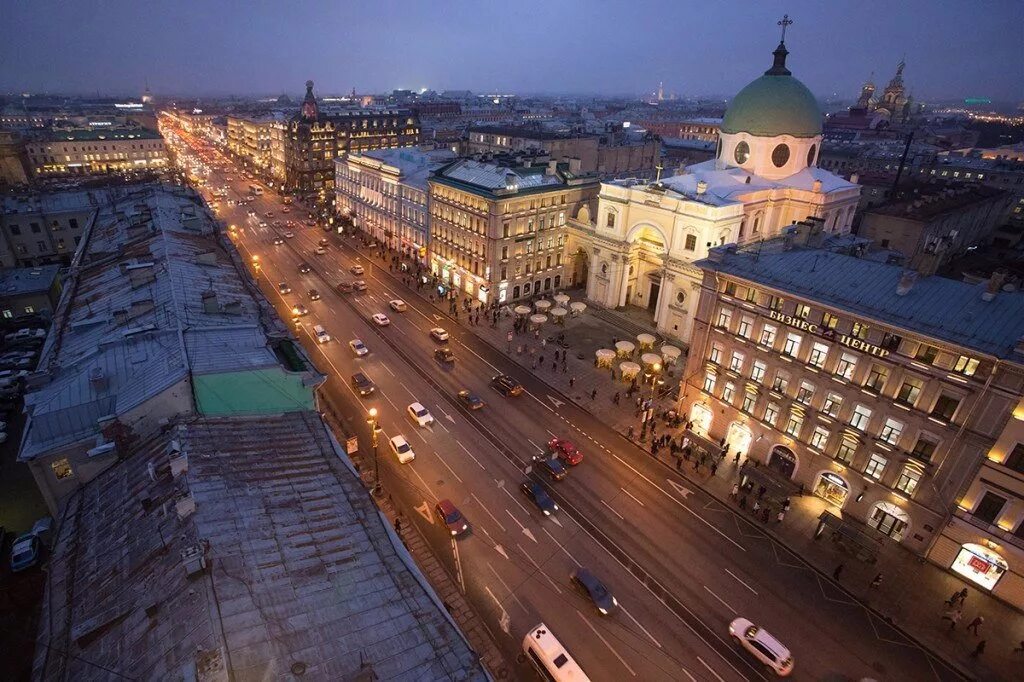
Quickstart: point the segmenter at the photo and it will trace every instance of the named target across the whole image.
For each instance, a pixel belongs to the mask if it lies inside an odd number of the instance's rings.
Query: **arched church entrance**
[[[584,248],[579,247],[573,255],[572,268],[572,272],[568,288],[585,288],[587,284],[590,268],[589,255]]]
[[[664,233],[656,226],[648,224],[640,224],[631,229],[627,236],[629,266],[625,281],[620,289],[620,306],[628,313],[634,313],[644,324],[654,324],[664,284],[665,262],[668,246]]]

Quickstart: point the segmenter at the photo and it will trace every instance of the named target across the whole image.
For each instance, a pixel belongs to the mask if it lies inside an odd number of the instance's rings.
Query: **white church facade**
[[[649,322],[661,335],[688,342],[702,274],[693,262],[707,257],[710,247],[728,243],[745,244],[772,237],[789,225],[810,218],[820,221],[827,234],[849,233],[861,188],[816,166],[822,137],[822,113],[812,93],[786,69],[786,47],[779,43],[772,68],[739,92],[724,116],[716,158],[678,170],[677,174],[652,183],[618,182],[602,183],[595,216],[585,207],[570,225],[568,252],[577,285],[586,282],[586,298],[605,308],[624,309]]]

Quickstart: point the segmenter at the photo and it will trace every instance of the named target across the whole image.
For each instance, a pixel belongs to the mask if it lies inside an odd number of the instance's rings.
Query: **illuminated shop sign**
[[[772,319],[806,332],[823,336],[827,338],[834,339],[843,345],[880,358],[888,356],[890,351],[869,343],[861,339],[846,334],[836,334],[831,330],[820,331],[819,326],[802,319],[773,310],[769,310],[769,315]]]

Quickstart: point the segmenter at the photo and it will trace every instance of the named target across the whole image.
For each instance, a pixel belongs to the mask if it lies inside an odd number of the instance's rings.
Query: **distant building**
[[[46,265],[37,267],[21,268],[0,268],[0,315],[6,320],[22,315],[33,314],[51,315],[56,306],[62,291],[60,273],[63,268],[59,265]]]
[[[267,113],[263,114],[251,114],[227,115],[227,148],[240,159],[250,171],[270,177],[273,161],[272,141],[274,137],[273,129],[276,124],[284,121],[285,117],[280,113]]]
[[[0,197],[0,267],[28,267],[54,263],[68,265],[87,229],[91,224],[100,204],[123,192],[123,188],[112,188],[107,190],[102,189],[16,194]]]
[[[168,158],[162,136],[154,130],[143,128],[118,127],[100,128],[75,128],[69,129],[53,128],[45,132],[35,133],[24,142],[30,174],[36,178],[162,170],[168,166]]]
[[[382,243],[426,265],[430,234],[428,207],[428,178],[431,172],[454,160],[455,154],[448,149],[429,150],[413,147],[352,153],[336,160],[335,205],[339,215]]]
[[[444,287],[486,304],[495,301],[500,303],[546,293],[568,286],[572,273],[563,261],[567,227],[582,212],[585,217],[593,210],[599,183],[596,173],[582,173],[578,160],[562,163],[552,160],[545,165],[525,165],[512,156],[499,157],[488,162],[462,158],[433,172],[428,182],[430,193],[430,269]]]
[[[26,185],[29,181],[29,175],[26,168],[28,161],[25,151],[24,141],[21,135],[15,131],[0,130],[0,187]]]
[[[900,188],[901,198],[878,205],[865,211],[860,218],[858,235],[874,242],[878,247],[901,253],[916,268],[931,272],[958,256],[963,255],[968,248],[976,248],[989,242],[993,233],[1004,223],[1011,198],[1006,191],[982,185],[966,185],[949,187],[925,184]]]
[[[673,138],[683,140],[695,140],[717,144],[719,132],[722,122],[722,118],[700,117],[672,120],[654,119],[638,121],[637,125],[663,138]]]

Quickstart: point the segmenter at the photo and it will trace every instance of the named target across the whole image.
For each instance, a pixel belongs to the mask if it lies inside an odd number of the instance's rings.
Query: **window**
[[[608,212],[606,219],[606,227],[610,229],[615,227],[615,214],[612,212]]]
[[[918,360],[927,364],[932,364],[937,356],[938,352],[935,347],[921,343],[914,357]]]
[[[790,147],[786,144],[782,143],[777,145],[773,150],[771,156],[773,164],[777,167],[780,168],[784,167],[790,158]]]
[[[960,402],[959,398],[945,394],[940,395],[933,408],[931,414],[932,416],[947,422],[951,421]]]
[[[810,446],[819,450],[824,450],[825,447],[830,436],[830,432],[823,427],[819,426],[814,429],[814,430],[810,438]]]
[[[854,322],[851,333],[852,336],[858,339],[863,340],[867,338],[869,330],[868,326],[862,323],[858,322]]]
[[[786,339],[783,350],[783,354],[795,357],[799,351],[801,340],[801,336],[794,333],[788,333]]]
[[[869,374],[865,383],[865,387],[878,392],[882,391],[888,376],[888,369],[882,366],[876,365],[872,365],[870,369]]]
[[[717,317],[716,326],[723,328],[728,328],[731,322],[732,311],[727,308],[721,308]]]
[[[806,320],[810,312],[810,307],[805,304],[797,304],[794,311],[794,317],[802,320]]]
[[[775,326],[766,324],[762,329],[760,339],[760,344],[767,347],[773,347],[777,333],[777,329]]]
[[[878,453],[873,453],[864,471],[865,475],[880,480],[887,464],[887,459]]]
[[[803,423],[803,415],[791,411],[788,419],[784,428],[785,432],[795,437],[798,437]]]
[[[819,342],[815,342],[812,347],[812,349],[807,361],[809,365],[819,368],[823,368],[826,360],[829,349],[829,345]]]
[[[732,403],[733,399],[735,395],[735,388],[734,384],[730,382],[725,385],[723,389],[722,396],[722,400],[728,403]]]
[[[760,383],[763,381],[766,369],[766,365],[762,361],[758,360],[753,363],[750,376],[753,381]]]
[[[684,249],[688,251],[696,251],[696,236],[692,234],[686,234],[684,242]]]
[[[850,423],[851,426],[862,431],[866,430],[868,424],[871,416],[871,410],[862,404],[855,405],[854,414],[851,416]]]
[[[883,334],[882,341],[880,345],[881,348],[892,351],[897,351],[902,341],[902,337],[888,332]]]
[[[735,372],[741,372],[744,360],[744,356],[742,353],[734,351],[732,354],[730,362],[730,369]]]
[[[40,233],[40,227],[38,223],[31,223],[30,225],[32,234],[33,233]]]
[[[902,433],[904,427],[903,423],[890,417],[886,419],[885,423],[879,436],[880,439],[892,445],[896,445]]]
[[[749,414],[753,413],[755,406],[757,397],[756,394],[749,392],[745,392],[741,410]]]
[[[752,287],[747,287],[745,291],[745,300],[752,303],[756,302],[757,296],[757,290]]]
[[[774,377],[772,385],[772,390],[782,393],[785,393],[789,383],[789,374],[783,371],[777,371]]]
[[[771,310],[777,311],[781,311],[784,304],[784,300],[780,297],[774,296],[768,296],[767,307]]]
[[[829,393],[826,398],[822,406],[822,411],[832,417],[837,419],[841,409],[843,400],[842,396],[834,393]]]
[[[753,324],[753,318],[746,316],[742,316],[737,331],[739,336],[749,339],[750,337]]]
[[[724,294],[731,296],[735,296],[737,289],[736,283],[731,281],[727,281],[724,288]]]
[[[855,371],[857,359],[855,355],[843,352],[839,362],[836,367],[835,371],[836,375],[840,376],[848,380],[851,380]]]
[[[73,475],[73,471],[67,458],[62,458],[51,463],[51,467],[55,477],[58,480],[67,479]]]
[[[913,467],[905,466],[900,475],[896,483],[895,488],[909,496],[912,496],[920,480],[921,472]]]
[[[820,326],[823,328],[833,330],[835,329],[839,321],[838,317],[829,312],[824,312],[822,316]]]
[[[918,440],[910,454],[917,459],[924,462],[930,462],[938,444],[934,441],[922,435]]]
[[[721,364],[721,360],[722,348],[717,344],[712,344],[712,346],[709,355],[709,360],[716,364]]]
[[[815,390],[814,385],[806,381],[802,381],[798,390],[796,398],[797,401],[806,405],[809,405],[813,397]]]
[[[716,375],[712,372],[707,372],[704,381],[703,387],[704,391],[709,393],[713,392],[715,386],[716,380]]]
[[[925,382],[918,379],[912,378],[907,378],[901,386],[895,397],[895,401],[911,406],[915,406]]]
[[[994,523],[999,516],[1007,500],[1001,496],[989,491],[984,496],[975,508],[973,512],[974,517],[990,524]]]
[[[741,140],[736,146],[734,150],[734,158],[737,164],[740,165],[744,164],[749,159],[750,153],[750,148],[747,142]]]
[[[973,376],[978,368],[979,361],[976,359],[961,355],[957,359],[954,365],[953,370],[966,376]]]
[[[764,421],[773,426],[775,425],[779,414],[779,406],[774,403],[768,403],[764,413]]]
[[[1019,473],[1024,473],[1024,444],[1018,443],[1009,454],[1003,463],[1003,466]]]

